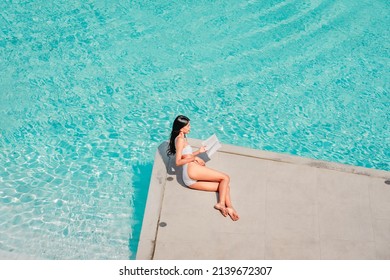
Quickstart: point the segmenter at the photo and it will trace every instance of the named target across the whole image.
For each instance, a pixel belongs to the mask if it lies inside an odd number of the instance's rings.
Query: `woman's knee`
[[[229,182],[230,180],[230,176],[229,175],[225,173],[221,173],[221,180],[224,180]]]

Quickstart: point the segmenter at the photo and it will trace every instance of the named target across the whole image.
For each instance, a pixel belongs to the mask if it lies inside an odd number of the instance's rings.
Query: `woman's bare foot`
[[[218,203],[213,207],[218,210],[219,210],[224,217],[226,217],[228,213],[226,207],[219,203]]]
[[[226,209],[228,214],[233,221],[237,221],[239,218],[239,217],[236,211],[233,207],[227,207]]]

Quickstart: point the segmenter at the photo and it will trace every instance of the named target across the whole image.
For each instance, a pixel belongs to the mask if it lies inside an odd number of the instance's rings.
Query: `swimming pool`
[[[139,1],[100,0],[81,1],[1,1],[0,6],[0,99],[0,257],[52,259],[134,259],[156,147],[168,137],[172,120],[179,112],[192,118],[192,138],[205,138],[214,133],[225,143],[390,171],[389,126],[389,1],[318,0],[210,1]]]

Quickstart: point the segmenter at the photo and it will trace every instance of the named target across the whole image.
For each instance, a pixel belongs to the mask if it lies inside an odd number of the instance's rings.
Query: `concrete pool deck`
[[[222,144],[223,146],[206,165],[231,175],[231,193],[233,204],[240,216],[240,221],[234,222],[212,208],[217,199],[216,193],[191,190],[183,185],[179,168],[176,176],[174,161],[167,158],[165,152],[167,143],[162,143],[156,154],[137,254],[137,260],[177,260],[279,259],[287,260],[294,259],[306,260],[335,259],[390,259],[390,186],[384,182],[390,179],[390,172],[315,160]],[[195,147],[200,147],[201,140],[189,139],[190,144]]]

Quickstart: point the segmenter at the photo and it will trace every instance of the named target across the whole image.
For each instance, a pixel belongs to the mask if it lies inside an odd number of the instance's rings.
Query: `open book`
[[[210,157],[220,148],[221,148],[221,145],[216,135],[214,133],[213,135],[204,141],[202,143],[203,146],[205,146],[207,155]]]

